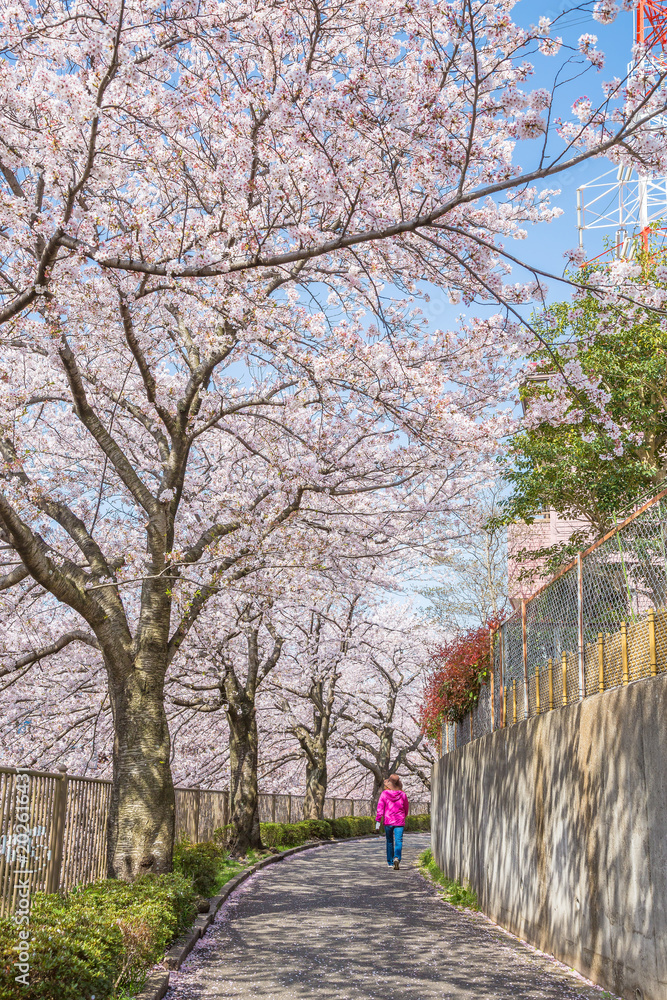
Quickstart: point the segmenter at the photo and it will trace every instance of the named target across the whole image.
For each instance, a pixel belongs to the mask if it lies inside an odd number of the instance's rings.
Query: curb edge
[[[347,843],[356,840],[363,840],[376,835],[366,834],[357,837],[308,842],[263,859],[240,873],[223,886],[221,892],[210,899],[209,914],[203,915],[210,918],[206,927],[197,927],[184,933],[171,947],[157,966],[148,973],[146,985],[142,991],[133,1000],[163,1000],[169,986],[170,971],[177,971],[188,956],[199,938],[203,937],[214,920],[219,910],[233,892],[252,875],[264,868],[296,854],[330,844]]]

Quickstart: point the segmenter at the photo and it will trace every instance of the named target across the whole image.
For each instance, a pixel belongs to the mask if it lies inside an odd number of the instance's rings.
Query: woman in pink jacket
[[[383,820],[385,828],[388,867],[398,871],[402,852],[402,842],[406,818],[409,813],[409,802],[406,794],[402,789],[402,782],[397,774],[392,774],[384,783],[384,790],[379,799],[376,818],[376,831],[378,831]]]

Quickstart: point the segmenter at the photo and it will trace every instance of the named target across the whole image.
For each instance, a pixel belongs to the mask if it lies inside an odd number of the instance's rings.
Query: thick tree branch
[[[60,651],[73,642],[81,642],[97,650],[101,649],[100,644],[94,636],[80,630],[73,630],[50,644],[23,656],[14,661],[10,667],[0,667],[0,678],[41,660]]]

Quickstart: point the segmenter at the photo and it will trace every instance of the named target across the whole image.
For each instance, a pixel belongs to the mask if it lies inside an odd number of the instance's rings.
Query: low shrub
[[[307,827],[303,824],[270,823],[260,824],[262,841],[266,847],[278,847],[282,846],[286,847],[297,846],[306,842],[309,838],[309,832]]]
[[[429,831],[430,829],[430,815],[426,814],[419,814],[415,815],[408,815],[405,826],[406,832]]]
[[[358,836],[375,833],[375,821],[373,817],[367,816],[363,816],[359,817],[348,817],[352,830],[351,836]]]
[[[16,984],[14,961],[18,927],[9,919],[0,920],[0,997],[14,997],[19,987],[22,1000],[53,1000],[56,982],[58,1000],[114,1000],[121,992],[141,989],[148,968],[160,959],[173,939],[192,922],[196,914],[195,891],[190,880],[179,874],[157,876],[144,876],[131,884],[107,879],[75,890],[65,896],[36,893],[32,901],[30,929],[30,969],[28,985]]]
[[[477,706],[482,686],[488,682],[490,674],[489,651],[490,635],[502,622],[502,618],[487,620],[484,625],[456,634],[433,653],[431,659],[432,669],[424,687],[423,702],[420,713],[422,729],[429,738],[436,743],[441,736],[442,725],[447,722],[452,723],[459,722]]]
[[[192,880],[195,890],[200,896],[207,897],[212,895],[219,881],[220,865],[225,856],[224,848],[214,842],[209,842],[193,844],[185,840],[176,844],[174,848],[173,861],[174,871]]]
[[[370,817],[342,817],[334,820],[305,820],[294,824],[278,823],[268,823],[260,825],[262,840],[266,847],[285,847],[298,846],[309,840],[319,839],[324,840],[332,837],[341,838],[346,838],[374,832],[374,820]]]
[[[351,818],[345,817],[330,820],[334,837],[341,838],[345,838],[353,836],[352,824],[350,823]]]
[[[375,822],[372,817],[366,816],[357,817],[347,816],[331,821],[334,832],[334,836],[342,838],[359,836],[375,832]]]
[[[430,849],[426,849],[419,857],[418,868],[422,875],[438,886],[441,891],[441,895],[444,900],[457,908],[479,910],[477,895],[470,885],[465,885],[456,880],[449,879],[436,864]]]
[[[293,824],[284,824],[289,829],[293,828],[297,831],[297,835],[300,837],[299,843],[304,843],[309,840],[314,839],[310,826],[310,821],[300,821]]]
[[[323,840],[329,839],[333,836],[332,825],[330,821],[326,820],[316,820],[311,819],[303,821],[303,822],[308,828],[311,838]]]
[[[220,846],[225,847],[228,843],[232,827],[231,823],[220,827],[215,828],[213,832],[213,842]]]

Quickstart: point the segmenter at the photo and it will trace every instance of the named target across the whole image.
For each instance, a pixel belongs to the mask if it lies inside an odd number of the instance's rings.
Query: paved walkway
[[[216,921],[178,973],[173,973],[167,1000],[364,1000],[541,1000],[600,1000],[604,994],[502,933],[480,916],[464,914],[445,904],[413,868],[417,856],[429,843],[428,835],[412,834],[405,837],[403,866],[399,872],[387,869],[383,839],[326,845],[271,866],[249,879],[221,910]]]

